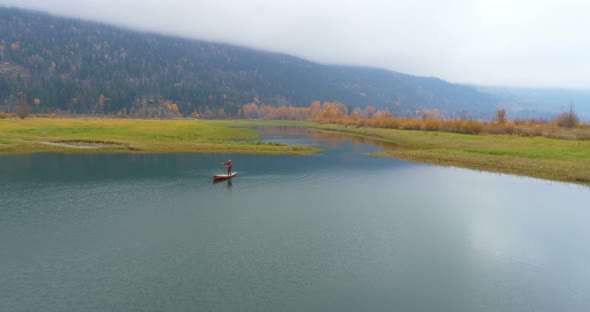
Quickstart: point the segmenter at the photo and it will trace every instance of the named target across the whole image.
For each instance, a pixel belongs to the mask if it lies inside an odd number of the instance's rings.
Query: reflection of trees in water
[[[264,126],[256,128],[261,134],[270,135],[284,135],[303,136],[307,136],[314,132],[310,129],[301,127],[283,126]]]
[[[401,147],[398,145],[381,141],[351,135],[319,131],[307,128],[300,127],[280,126],[271,126],[267,127],[262,127],[257,129],[261,134],[274,135],[307,136],[316,139],[323,139],[328,147],[337,147],[346,142],[351,142],[359,145],[370,144],[385,149],[396,149]]]

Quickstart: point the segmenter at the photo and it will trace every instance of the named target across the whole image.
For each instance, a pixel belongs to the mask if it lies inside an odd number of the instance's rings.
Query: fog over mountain
[[[182,114],[189,114],[193,111],[222,108],[230,114],[236,114],[242,104],[258,100],[270,105],[308,106],[311,101],[340,101],[352,108],[373,105],[379,108],[386,108],[399,115],[410,115],[425,109],[438,109],[449,117],[463,115],[489,119],[497,107],[507,107],[511,117],[532,117],[549,118],[573,104],[583,119],[590,119],[590,92],[583,89],[569,88],[524,88],[453,84],[438,78],[420,77],[393,71],[362,66],[328,65],[324,63],[337,63],[338,55],[347,55],[348,49],[336,54],[335,48],[323,49],[332,53],[336,59],[322,63],[284,54],[190,38],[195,36],[188,27],[184,34],[159,25],[161,18],[156,19],[149,26],[120,21],[117,13],[111,17],[116,26],[19,9],[0,8],[0,38],[2,45],[0,64],[0,108],[9,111],[14,108],[15,94],[20,90],[27,90],[29,103],[36,98],[43,99],[42,104],[34,106],[36,112],[61,111],[92,113],[112,113],[136,108],[144,99],[151,98],[152,104],[157,104],[154,98],[177,103]],[[277,42],[290,42],[287,37],[279,37]],[[100,94],[108,100],[99,106]],[[63,10],[64,6],[56,6],[48,11]],[[582,66],[571,74],[584,72]],[[94,2],[85,8],[98,8]],[[138,31],[153,28],[154,32]],[[26,1],[18,4],[26,7]],[[125,14],[124,5],[120,14]]]
[[[398,115],[415,115],[418,111],[435,108],[450,116],[461,114],[480,117],[492,114],[498,99],[472,87],[449,83],[437,78],[419,77],[386,70],[363,67],[324,65],[284,54],[273,53],[230,45],[133,31],[107,25],[16,9],[0,9],[0,35],[2,53],[0,63],[0,105],[7,111],[13,110],[18,92],[25,91],[30,103],[37,99],[33,112],[112,113],[122,112],[153,116],[156,109],[167,102],[177,105],[181,114],[223,109],[226,115],[236,116],[244,103],[257,102],[273,105],[309,106],[312,101],[339,101],[353,108],[372,105],[378,108],[386,108]]]
[[[590,26],[590,2],[585,0],[418,0],[414,1],[352,0],[201,0],[197,1],[177,0],[112,0],[90,1],[66,0],[0,0],[0,5],[15,6],[139,29],[203,40],[222,42],[293,55],[320,63],[376,67],[421,76],[435,76],[447,81],[487,85],[533,87],[590,88],[590,64],[587,60],[587,52],[590,48],[590,37],[586,34]]]

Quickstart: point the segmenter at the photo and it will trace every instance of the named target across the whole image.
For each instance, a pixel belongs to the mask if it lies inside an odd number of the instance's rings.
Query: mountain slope
[[[501,105],[506,107],[509,113],[513,117],[520,117],[524,118],[531,117],[546,119],[554,118],[558,114],[564,112],[569,111],[571,104],[573,109],[577,112],[582,120],[590,120],[590,89],[569,89],[547,88],[531,88],[497,87],[481,86],[477,88],[483,92],[495,95],[501,99]]]
[[[344,66],[332,66],[319,64],[283,54],[265,52],[241,47],[132,31],[101,24],[11,8],[0,8],[0,109],[14,110],[16,95],[21,90],[26,92],[28,102],[38,111],[62,110],[83,113],[109,113],[145,109],[166,101],[177,104],[181,114],[223,108],[228,115],[236,115],[243,104],[257,100],[270,105],[308,106],[312,101],[339,101],[352,107],[371,105],[401,114],[410,114],[417,110],[436,108],[448,114],[466,112],[474,116],[491,113],[499,99],[468,86],[453,84],[434,78],[419,77],[378,69]]]

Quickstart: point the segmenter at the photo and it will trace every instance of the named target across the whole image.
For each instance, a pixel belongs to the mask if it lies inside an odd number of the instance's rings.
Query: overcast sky
[[[590,0],[329,0],[0,0],[0,5],[15,6],[45,11],[56,14],[111,23],[124,26],[193,38],[224,42],[290,54],[321,63],[363,65],[384,68],[420,76],[435,76],[453,82],[511,86],[590,88]]]

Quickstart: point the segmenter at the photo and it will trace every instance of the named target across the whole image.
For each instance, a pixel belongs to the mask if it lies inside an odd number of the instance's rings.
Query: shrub
[[[427,119],[424,123],[424,130],[431,131],[437,131],[441,129],[442,127],[442,123],[440,120],[436,119]]]
[[[443,120],[441,126],[441,131],[450,132],[455,132],[454,127],[454,121],[449,119],[445,119],[447,120]]]
[[[516,124],[512,121],[507,121],[504,125],[504,127],[505,133],[510,134],[514,134],[516,128]]]
[[[486,123],[484,127],[484,131],[487,133],[492,134],[514,134],[516,129],[516,124],[512,121],[505,121],[504,123],[500,124],[496,122],[490,123]]]
[[[422,121],[417,119],[403,118],[405,119],[401,119],[401,123],[400,128],[406,130],[418,130],[422,129]]]
[[[454,132],[457,132],[467,134],[479,134],[483,129],[483,125],[482,123],[478,121],[473,119],[468,119],[470,120],[458,120],[453,122],[453,126]]]
[[[476,120],[472,119],[468,120],[464,123],[464,129],[465,133],[472,134],[480,134],[483,128],[483,124],[480,122]]]
[[[576,113],[573,108],[573,105],[570,105],[570,108],[568,112],[564,112],[559,114],[555,117],[554,121],[557,125],[561,127],[572,128],[578,125],[579,123],[579,119]]]
[[[565,113],[561,113],[555,117],[554,121],[558,126],[568,128],[572,128],[578,125],[579,121],[578,117],[575,113],[567,112],[563,112]]]
[[[396,118],[385,118],[381,120],[379,126],[385,128],[395,129],[399,129],[400,125],[400,121]]]

